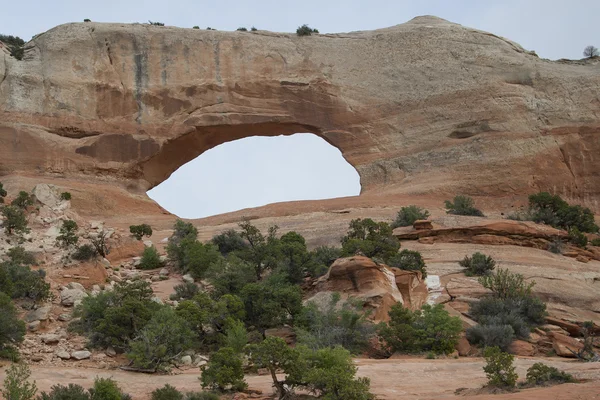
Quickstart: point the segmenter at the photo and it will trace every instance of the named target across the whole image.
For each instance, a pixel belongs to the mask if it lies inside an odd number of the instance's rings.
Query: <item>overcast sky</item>
[[[221,30],[234,30],[241,26],[292,33],[299,25],[306,23],[324,33],[378,29],[402,23],[420,15],[434,15],[451,21],[506,37],[545,58],[581,58],[583,48],[590,44],[600,47],[599,23],[600,0],[412,0],[254,0],[250,1],[220,0],[36,0],[27,2],[7,1],[0,6],[0,33],[17,35],[26,40],[57,25],[87,18],[100,22],[146,22],[150,20],[181,27],[211,27]],[[357,173],[342,159],[340,152],[315,136],[307,134],[275,138],[251,138],[224,144],[207,152],[178,170],[166,181],[149,194],[168,210],[182,217],[200,217],[285,200],[325,198],[356,194],[360,191]]]

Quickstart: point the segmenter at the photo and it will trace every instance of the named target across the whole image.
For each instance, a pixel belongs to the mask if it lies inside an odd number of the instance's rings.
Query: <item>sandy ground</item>
[[[484,363],[482,359],[475,358],[432,360],[410,358],[406,359],[380,360],[358,359],[359,375],[370,377],[372,392],[380,399],[437,399],[463,397],[474,399],[562,399],[600,399],[600,363],[582,363],[557,359],[544,359],[543,362],[569,372],[586,382],[575,384],[568,384],[548,388],[530,389],[508,394],[484,394],[456,395],[455,391],[460,388],[473,389],[471,393],[482,386],[486,380],[482,367]],[[63,368],[41,367],[32,365],[33,378],[41,391],[48,390],[52,385],[74,383],[87,387],[91,386],[95,377],[112,377],[136,400],[147,400],[151,391],[168,383],[184,391],[200,391],[199,370],[193,369],[173,375],[151,375],[112,370],[80,368]],[[262,390],[266,394],[271,393],[270,376],[246,376],[250,388]],[[518,374],[523,380],[526,374],[526,369],[540,359],[522,358],[516,360]],[[0,373],[0,380],[4,380],[4,368]]]

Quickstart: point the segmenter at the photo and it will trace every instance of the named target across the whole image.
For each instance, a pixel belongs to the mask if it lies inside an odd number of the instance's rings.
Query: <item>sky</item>
[[[0,33],[20,36],[26,40],[59,24],[88,19],[98,22],[136,22],[159,21],[171,26],[205,28],[209,26],[221,30],[233,30],[242,26],[282,32],[294,32],[298,26],[306,23],[324,33],[345,32],[383,28],[403,23],[419,15],[433,15],[467,26],[491,32],[514,41],[544,58],[555,59],[563,58],[580,59],[585,45],[600,47],[598,20],[600,13],[600,0],[412,0],[254,0],[250,1],[220,0],[34,0],[24,3],[13,1],[0,5]],[[289,137],[257,137],[224,144],[208,151],[179,169],[166,181],[148,193],[168,210],[183,218],[196,218],[280,201],[337,197],[359,194],[360,190],[357,173],[343,158],[338,150],[312,134],[299,134]]]

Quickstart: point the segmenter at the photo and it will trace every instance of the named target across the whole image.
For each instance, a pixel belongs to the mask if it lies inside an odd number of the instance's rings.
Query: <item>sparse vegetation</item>
[[[552,240],[552,241],[548,243],[548,251],[549,251],[556,254],[561,254],[564,247],[564,244],[562,240],[558,237],[557,237]]]
[[[465,269],[465,274],[468,276],[485,276],[490,274],[494,270],[495,266],[495,261],[491,256],[487,256],[481,253],[477,252],[470,257],[466,255],[463,260],[459,261],[459,265]]]
[[[11,205],[2,207],[1,212],[4,219],[4,226],[8,234],[11,235],[14,233],[23,234],[30,232],[28,225],[27,218],[23,210],[17,207]]]
[[[145,248],[142,254],[141,260],[139,265],[140,269],[147,270],[155,269],[161,267],[163,264],[160,258],[160,256],[155,246],[151,246]]]
[[[514,360],[514,356],[510,354],[502,352],[498,347],[489,347],[485,349],[484,354],[486,364],[483,368],[488,379],[488,386],[491,386],[506,389],[512,389],[515,387],[518,376],[515,371]]]
[[[248,29],[244,27],[240,27],[236,29],[238,30],[236,31],[247,32],[248,30]]]
[[[422,208],[415,205],[409,205],[409,206],[401,208],[397,215],[395,220],[391,224],[392,229],[399,227],[412,226],[416,220],[426,220],[429,216],[429,212]]]
[[[409,271],[420,271],[423,279],[427,277],[426,265],[420,252],[404,249],[389,259],[388,264],[389,266]]]
[[[256,27],[252,26],[251,29],[251,31],[255,32],[253,31],[258,31],[258,29]]]
[[[18,60],[22,60],[24,53],[24,49],[25,41],[18,36],[6,35],[0,34],[0,41],[6,44],[11,55]]]
[[[149,19],[148,23],[151,25],[156,26],[161,26],[161,27],[165,25],[165,24],[161,22],[151,21]]]
[[[93,245],[89,244],[83,244],[85,245],[78,246],[71,256],[74,260],[81,261],[87,261],[96,257],[98,253]]]
[[[342,239],[342,256],[352,256],[357,254],[361,254],[370,258],[377,258],[386,262],[397,253],[400,247],[399,241],[393,236],[391,227],[386,222],[376,222],[371,219],[368,218],[364,219],[356,219],[351,221],[348,233]]]
[[[593,246],[600,247],[600,238],[595,238],[590,241],[590,244]]]
[[[58,235],[56,241],[57,246],[66,249],[70,248],[77,245],[79,238],[76,233],[78,229],[78,226],[76,222],[72,220],[64,220],[61,227]]]
[[[86,18],[85,20],[84,18],[84,22],[91,22],[91,20]]]
[[[316,29],[313,29],[308,26],[308,25],[305,24],[297,28],[296,33],[299,36],[311,36],[314,32],[314,34],[318,34],[320,32]]]
[[[513,326],[507,324],[503,325],[498,324],[488,325],[481,325],[481,324],[467,329],[466,334],[467,339],[470,343],[484,348],[496,346],[503,351],[507,351],[515,337]]]
[[[448,214],[467,216],[476,216],[480,217],[484,216],[482,212],[478,209],[474,207],[474,202],[472,198],[468,196],[459,195],[454,197],[453,201],[445,200],[445,206]]]
[[[94,248],[97,254],[102,257],[106,257],[109,253],[110,250],[107,243],[108,233],[103,230],[99,232],[94,236],[90,236],[90,243]]]
[[[586,321],[583,325],[582,333],[583,337],[583,347],[577,351],[571,350],[571,351],[580,361],[591,362],[600,362],[600,354],[595,349],[598,345],[595,340],[595,337],[593,331],[594,325],[593,321]]]
[[[184,395],[174,387],[168,384],[167,384],[161,388],[155,390],[151,394],[151,400],[184,400]]]
[[[29,206],[33,205],[33,197],[28,193],[24,191],[20,191],[18,195],[11,203],[11,205],[19,208],[25,210]]]
[[[0,391],[4,398],[8,400],[33,400],[37,392],[36,384],[29,381],[31,374],[29,367],[25,364],[17,363],[13,363],[6,371],[6,376],[4,380],[3,388]]]
[[[18,357],[18,351],[15,345],[20,343],[24,340],[25,330],[25,325],[23,321],[19,320],[17,311],[11,301],[10,297],[4,293],[0,291],[0,359],[16,360]]]
[[[592,58],[600,56],[600,51],[595,46],[591,45],[588,46],[584,48],[583,54],[585,58]]]
[[[581,232],[575,227],[574,227],[569,230],[568,234],[568,238],[571,243],[578,247],[584,248],[588,245],[588,240],[585,234]]]
[[[193,29],[200,29],[199,26],[193,26],[192,30]]]
[[[129,227],[131,235],[138,240],[142,240],[143,236],[150,237],[151,237],[153,233],[151,226],[147,224],[143,224],[139,225],[132,225]]]
[[[72,199],[72,196],[70,192],[62,192],[60,195],[60,199],[64,201],[68,201]]]
[[[551,367],[542,363],[535,363],[527,370],[526,383],[532,386],[547,385],[567,383],[576,381],[575,380],[572,375],[565,372],[561,371],[554,367]]]

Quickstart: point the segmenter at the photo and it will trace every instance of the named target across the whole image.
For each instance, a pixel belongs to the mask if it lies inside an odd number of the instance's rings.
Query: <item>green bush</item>
[[[483,368],[488,380],[488,385],[490,386],[510,389],[515,387],[518,377],[515,371],[514,360],[514,356],[510,354],[502,352],[498,347],[489,347],[485,349],[484,354],[486,364]]]
[[[24,53],[24,49],[25,41],[18,36],[6,35],[0,34],[0,41],[6,44],[9,51],[11,55],[18,60],[22,60]]]
[[[174,286],[175,293],[171,294],[170,297],[171,300],[189,300],[195,297],[200,291],[198,286],[194,283],[188,282],[184,282],[184,283]]]
[[[141,240],[144,236],[149,237],[151,237],[153,233],[151,226],[147,224],[143,224],[139,225],[132,225],[129,227],[131,235],[138,240]]]
[[[550,242],[549,241],[548,247],[548,251],[549,251],[556,254],[561,254],[563,249],[564,245],[561,239],[557,237]]]
[[[540,223],[544,223],[559,228],[564,229],[568,231],[572,228],[576,228],[581,232],[598,232],[599,227],[595,224],[593,212],[587,208],[584,208],[578,205],[572,206],[562,199],[557,195],[552,195],[547,192],[542,192],[528,196],[529,200],[530,212],[534,221]]]
[[[590,243],[593,246],[600,247],[600,238],[594,238],[596,239],[592,239]]]
[[[156,247],[152,246],[150,247],[145,247],[140,261],[139,268],[143,270],[150,270],[158,268],[163,265]]]
[[[91,22],[91,20],[89,19],[84,19],[84,22]]]
[[[558,384],[571,382],[575,381],[571,374],[558,370],[557,368],[548,366],[542,363],[534,363],[527,371],[526,382],[530,385],[537,385]]]
[[[468,196],[459,195],[454,197],[453,202],[446,200],[445,205],[448,214],[460,215],[467,216],[476,216],[480,217],[484,216],[482,212],[478,209],[474,207],[474,202],[472,198]]]
[[[85,245],[78,246],[71,256],[74,260],[83,261],[87,261],[96,257],[98,254],[94,246],[90,244],[83,244]]]
[[[7,369],[3,387],[0,392],[6,400],[33,400],[37,391],[36,384],[28,381],[31,375],[29,367],[25,364],[20,364],[14,363],[9,367]]]
[[[494,270],[495,266],[495,261],[491,256],[487,256],[481,253],[477,252],[470,257],[466,255],[463,260],[459,261],[459,265],[465,269],[465,274],[468,276],[483,276],[488,275]]]
[[[11,359],[18,355],[17,350],[14,345],[21,343],[24,339],[25,331],[25,325],[23,321],[19,320],[17,311],[11,301],[10,297],[0,291],[0,359],[5,358]]]
[[[60,199],[66,201],[68,201],[72,199],[72,196],[70,192],[62,192],[60,195]]]
[[[192,30],[193,29],[200,29],[199,26],[193,26]]]
[[[251,31],[255,32],[253,31],[258,31],[258,29],[256,27],[252,26],[251,29]]]
[[[97,377],[94,382],[93,388],[89,389],[90,395],[90,400],[131,400],[131,397],[123,392],[116,382],[111,378],[101,378]]]
[[[449,354],[453,352],[462,330],[461,320],[457,317],[451,317],[442,305],[424,305],[421,310],[413,311],[403,307],[403,305],[398,303],[392,307],[389,313],[390,320],[388,324],[380,324],[378,331],[380,338],[391,352],[412,353],[426,352],[430,351],[437,354]]]
[[[584,248],[588,245],[588,240],[585,234],[581,232],[575,227],[574,227],[569,230],[568,234],[568,238],[571,243],[578,247]]]
[[[531,291],[536,282],[532,282],[526,285],[524,276],[517,273],[512,273],[507,269],[498,269],[496,273],[485,276],[479,278],[479,282],[486,288],[492,291],[495,296],[501,299],[520,298],[531,296]]]
[[[304,345],[313,350],[329,347],[341,346],[354,353],[358,353],[366,347],[375,330],[373,325],[367,321],[364,313],[361,309],[362,304],[346,302],[341,306],[339,305],[340,297],[339,293],[334,293],[329,304],[320,308],[313,302],[308,302],[302,312],[299,325],[297,329],[298,343]]]
[[[29,206],[33,205],[33,200],[32,196],[28,193],[24,191],[20,191],[18,195],[11,203],[11,205],[17,207],[21,209],[25,209]]]
[[[330,267],[333,263],[336,260],[341,257],[342,250],[339,248],[327,246],[320,246],[315,248],[311,253],[313,259],[312,270],[309,271],[309,275],[313,277],[313,278],[317,278],[327,273]]]
[[[391,224],[392,229],[399,227],[412,226],[416,220],[426,220],[430,215],[428,211],[421,208],[415,205],[411,205],[406,207],[402,207],[398,213],[395,220]]]
[[[4,203],[4,199],[7,195],[7,191],[4,189],[3,184],[4,183],[0,182],[0,204],[2,204]],[[2,40],[1,36],[3,35],[0,35],[0,40]]]
[[[483,347],[497,347],[506,352],[507,350],[514,339],[514,329],[509,325],[477,325],[466,329],[466,337],[469,343]]]
[[[2,207],[1,213],[4,218],[4,223],[3,225],[9,235],[15,233],[24,234],[29,232],[30,230],[27,226],[28,224],[27,219],[23,210],[17,207],[11,205]]]
[[[286,374],[299,363],[299,352],[289,347],[283,339],[276,337],[268,337],[259,344],[248,345],[247,351],[253,364],[258,368],[264,368],[268,370],[273,380],[273,385],[276,390],[279,399],[283,399],[287,397],[289,393],[284,381],[279,380],[276,374],[282,371]]]
[[[240,355],[235,353],[233,349],[226,347],[222,347],[218,351],[211,355],[209,362],[201,368],[201,379],[202,387],[214,390],[224,391],[230,389],[237,391],[244,390],[247,386],[244,377],[243,364]]]
[[[7,256],[9,257],[9,261],[15,264],[22,265],[32,265],[36,264],[36,260],[33,253],[25,250],[22,246],[15,246],[17,247],[10,248],[7,252]]]
[[[72,220],[64,220],[60,229],[59,234],[56,239],[56,243],[59,247],[67,249],[73,246],[77,245],[79,238],[77,235],[78,226],[76,222]]]
[[[308,25],[305,24],[297,28],[296,32],[298,36],[310,36],[314,33],[317,34],[320,32],[316,29],[313,29],[308,26]]]
[[[151,25],[156,26],[164,26],[165,24],[161,22],[150,21],[149,19],[148,23]]]
[[[225,256],[233,252],[242,250],[246,249],[248,245],[239,233],[232,229],[230,229],[218,235],[216,235],[212,238],[212,242],[218,249],[221,254]]]
[[[409,271],[419,271],[422,273],[422,277],[426,279],[427,275],[426,266],[424,261],[420,252],[404,249],[389,259],[388,264],[389,266]]]
[[[188,400],[220,400],[220,398],[217,394],[210,392],[189,392],[188,394],[187,392],[185,399]]]
[[[274,269],[277,265],[279,245],[279,241],[276,237],[278,226],[271,226],[268,231],[266,236],[255,226],[251,224],[249,220],[243,220],[238,226],[242,229],[240,235],[249,245],[246,249],[236,252],[238,256],[251,265],[252,265],[255,271],[256,280],[261,280],[265,271]]]
[[[42,392],[38,400],[90,400],[90,396],[88,392],[82,386],[74,384],[70,384],[67,386],[59,385],[55,385],[51,387],[50,393]]]
[[[368,218],[366,219],[356,219],[351,221],[347,235],[342,238],[342,255],[347,256],[352,256],[358,253],[361,253],[370,258],[379,258],[386,262],[397,253],[400,247],[399,241],[393,236],[391,227],[385,222],[376,222]]]
[[[211,265],[207,271],[206,276],[208,280],[214,288],[214,295],[217,297],[227,294],[237,294],[241,293],[242,288],[247,284],[256,282],[256,276],[254,267],[247,262],[235,256],[231,255],[225,259],[222,259]]]
[[[171,363],[178,359],[183,352],[190,349],[192,345],[194,334],[190,328],[188,322],[183,319],[170,307],[163,307],[154,314],[152,318],[136,335],[129,345],[131,349],[127,355],[134,367],[156,371],[162,371],[167,370]]]
[[[187,243],[195,241],[197,238],[198,230],[190,223],[186,223],[178,219],[174,225],[174,232],[168,241],[167,249],[167,253],[169,260],[175,263],[178,268],[183,269],[184,267],[184,250]]]
[[[184,400],[184,395],[174,387],[168,384],[167,384],[161,388],[155,390],[151,394],[151,400]]]
[[[248,30],[248,29],[244,27],[240,27],[236,29],[238,30],[237,31],[247,32]]]
[[[204,279],[206,276],[206,272],[211,265],[218,262],[222,257],[215,246],[211,244],[204,244],[198,241],[194,241],[190,242],[182,242],[183,258],[183,264],[182,273],[189,273],[196,279]]]
[[[242,321],[236,320],[232,320],[228,325],[225,334],[225,346],[233,349],[237,353],[241,353],[246,345],[247,345],[249,340],[248,333]]]
[[[37,303],[42,302],[52,297],[50,290],[50,285],[44,280],[45,272],[42,270],[32,270],[26,265],[9,261],[0,264],[0,291],[3,292],[13,298],[27,298],[32,300]]]

